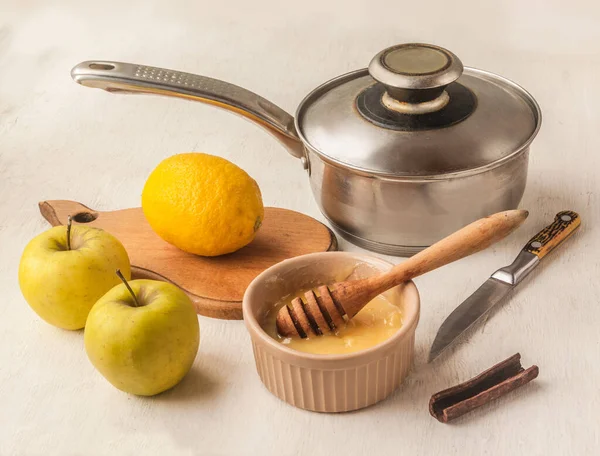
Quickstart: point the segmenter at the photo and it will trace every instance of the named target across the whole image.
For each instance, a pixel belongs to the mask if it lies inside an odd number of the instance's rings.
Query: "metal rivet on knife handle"
[[[562,211],[557,214],[554,221],[533,237],[525,246],[524,250],[533,254],[541,259],[569,237],[581,225],[581,218],[575,211]]]

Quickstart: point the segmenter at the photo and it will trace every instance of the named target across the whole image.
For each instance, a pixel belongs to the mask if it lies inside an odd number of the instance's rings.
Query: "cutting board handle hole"
[[[87,212],[82,212],[78,213],[73,216],[73,220],[78,223],[89,223],[97,219],[98,215],[97,213]]]

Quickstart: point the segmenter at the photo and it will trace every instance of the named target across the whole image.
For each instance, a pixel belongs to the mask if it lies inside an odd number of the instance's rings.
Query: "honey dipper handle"
[[[332,298],[344,311],[348,318],[351,318],[376,296],[397,285],[452,262],[482,250],[505,237],[522,224],[529,214],[524,210],[510,210],[492,215],[474,222],[434,244],[394,267],[388,272],[384,274],[365,279],[344,282],[336,284],[331,292]]]
[[[386,285],[390,284],[388,288],[394,286],[482,250],[504,238],[522,224],[529,214],[526,210],[509,210],[511,211],[500,212],[478,220],[466,226],[411,257],[406,261],[397,265],[380,278]]]

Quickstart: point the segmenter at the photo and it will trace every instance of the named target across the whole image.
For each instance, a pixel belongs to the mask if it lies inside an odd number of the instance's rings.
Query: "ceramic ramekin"
[[[292,405],[307,410],[322,412],[341,412],[354,410],[369,406],[386,398],[400,385],[409,372],[413,361],[415,330],[419,319],[420,301],[416,286],[412,281],[390,290],[384,296],[402,308],[403,325],[392,337],[378,345],[359,352],[341,355],[316,355],[293,350],[273,340],[261,327],[266,312],[283,297],[299,290],[340,280],[340,273],[344,271],[352,272],[351,278],[363,278],[388,270],[393,265],[380,259],[366,255],[343,252],[327,252],[304,255],[278,263],[257,276],[248,287],[243,299],[243,311],[245,324],[250,334],[258,373],[263,383],[271,393]]]

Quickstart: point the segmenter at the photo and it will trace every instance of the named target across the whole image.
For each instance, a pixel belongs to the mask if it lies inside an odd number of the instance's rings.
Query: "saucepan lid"
[[[303,100],[296,115],[296,127],[303,140],[327,162],[377,175],[408,178],[443,178],[449,175],[478,172],[497,165],[526,148],[536,135],[541,123],[541,112],[534,98],[518,85],[500,76],[484,71],[463,66],[459,58],[450,51],[434,45],[413,43],[393,46],[374,56],[368,68],[342,75],[318,87]]]

